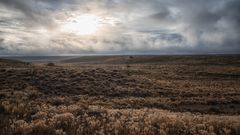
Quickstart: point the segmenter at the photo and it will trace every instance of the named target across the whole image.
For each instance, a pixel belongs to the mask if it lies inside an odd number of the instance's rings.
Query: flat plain
[[[24,62],[16,60],[4,59],[0,59],[0,134],[57,134],[62,135],[67,134],[71,135],[80,134],[157,134],[240,134],[240,55],[208,55],[166,56],[142,56],[88,56],[72,58],[59,58],[51,59],[51,63],[45,62],[47,58],[46,56],[42,62]]]

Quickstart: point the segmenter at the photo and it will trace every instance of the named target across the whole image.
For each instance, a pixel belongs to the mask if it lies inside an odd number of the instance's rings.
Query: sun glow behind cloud
[[[78,35],[89,35],[96,34],[96,33],[101,26],[101,18],[97,16],[90,14],[86,14],[75,17],[69,18],[65,24],[63,24],[63,30],[66,32],[70,33],[74,33]]]
[[[90,53],[97,54],[125,54],[129,53],[144,54],[155,54],[214,53],[240,53],[240,43],[239,16],[240,0],[218,0],[204,1],[182,0],[142,0],[138,1],[120,0],[108,0],[104,1],[94,0],[93,1],[79,0],[66,1],[62,0],[57,1],[53,0],[0,0],[0,55],[43,55],[76,54],[86,54]]]

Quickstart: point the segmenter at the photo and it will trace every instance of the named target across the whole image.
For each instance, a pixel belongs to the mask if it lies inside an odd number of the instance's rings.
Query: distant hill
[[[163,58],[162,57],[154,56],[84,56],[80,57],[71,59],[64,60],[61,62],[68,63],[85,63],[102,64],[126,64],[143,63],[152,63],[158,62],[163,60]]]
[[[36,63],[43,63],[52,62],[56,62],[68,59],[76,58],[76,55],[75,57],[73,56],[10,56],[8,57],[2,57],[5,59],[11,60],[15,60],[27,62]]]
[[[16,67],[17,66],[18,67],[30,65],[30,63],[26,62],[24,62],[17,60],[2,58],[0,58],[0,66],[3,67],[10,67],[8,66],[13,67],[11,66]]]
[[[0,58],[0,63],[6,63],[13,64],[17,64],[24,63],[18,60],[14,60],[10,59]]]
[[[163,55],[165,56],[157,55],[136,55],[130,56],[132,55],[126,56],[118,56],[114,55],[116,56],[85,56],[63,60],[60,62],[67,63],[73,63],[92,64],[136,64],[151,63],[180,64],[182,63],[187,64],[196,64],[201,63],[210,64],[208,63],[215,64],[226,64],[230,63],[235,64],[240,64],[240,55]]]

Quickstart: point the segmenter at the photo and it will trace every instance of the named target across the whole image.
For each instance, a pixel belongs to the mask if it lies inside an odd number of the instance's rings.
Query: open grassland
[[[221,56],[119,56],[83,57],[66,60],[52,64],[33,64],[10,60],[0,60],[0,134],[61,134],[59,135],[69,134],[164,134],[240,134],[240,55],[223,55]]]

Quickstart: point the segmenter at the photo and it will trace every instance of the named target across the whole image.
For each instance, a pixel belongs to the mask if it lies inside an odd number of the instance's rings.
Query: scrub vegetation
[[[202,134],[221,135],[240,134],[240,57],[239,55],[223,55],[218,56],[121,56],[83,57],[48,63],[29,63],[12,60],[0,59],[0,135],[20,134],[24,135],[33,134],[57,135],[99,134],[137,134],[141,135],[158,134]]]

